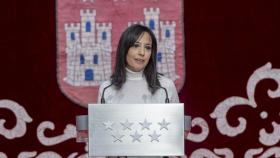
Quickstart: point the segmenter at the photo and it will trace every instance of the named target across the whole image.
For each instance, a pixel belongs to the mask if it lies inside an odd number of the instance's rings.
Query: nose
[[[138,54],[142,56],[146,55],[145,54],[145,48],[142,46],[141,46],[138,51]]]

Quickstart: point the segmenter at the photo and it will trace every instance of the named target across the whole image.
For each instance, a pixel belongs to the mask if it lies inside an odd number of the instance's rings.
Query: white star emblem
[[[156,133],[156,131],[154,131],[153,134],[148,135],[151,137],[151,142],[155,141],[159,142],[159,139],[158,139],[161,135]]]
[[[170,123],[165,121],[165,119],[163,119],[163,121],[158,123],[161,127],[160,126],[160,130],[164,129],[168,130],[168,127],[167,127]]]
[[[139,141],[137,142],[141,142],[140,137],[144,136],[140,134],[136,131],[133,135],[129,135],[133,138],[132,142]]]
[[[142,126],[142,130],[146,129],[145,128],[149,130],[149,126],[153,123],[147,121],[146,117],[144,121],[145,122],[140,122],[140,123]]]
[[[116,134],[112,135],[113,138],[115,138],[114,142],[118,142],[116,141],[122,142],[122,140],[121,139],[125,136],[120,134],[119,133],[117,130]]]
[[[104,127],[105,125],[105,130],[113,130],[113,127],[112,127],[114,124],[114,122],[108,121],[104,122],[103,123]]]
[[[120,124],[123,126],[123,130],[130,129],[128,130],[132,130],[131,127],[133,124],[134,123],[129,122],[127,118],[126,121],[123,123]]]

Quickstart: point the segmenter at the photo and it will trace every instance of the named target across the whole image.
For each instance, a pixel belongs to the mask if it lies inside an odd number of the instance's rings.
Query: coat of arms
[[[158,71],[174,81],[178,90],[183,86],[185,73],[184,60],[183,12],[182,7],[183,3],[182,0],[163,0],[159,1],[155,0],[140,1],[128,0],[71,0],[59,0],[57,3],[57,59],[57,76],[59,85],[64,94],[73,101],[85,107],[90,103],[96,102],[99,85],[104,81],[109,80],[111,75],[114,64],[115,54],[119,38],[123,30],[130,25],[136,23],[142,24],[148,26],[154,33],[158,41],[157,64]]]

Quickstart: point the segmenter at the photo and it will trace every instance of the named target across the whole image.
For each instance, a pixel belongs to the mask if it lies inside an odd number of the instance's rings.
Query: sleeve
[[[101,98],[102,92],[104,88],[103,89],[102,83],[99,87],[98,95],[97,99],[97,103],[100,104],[101,102]]]
[[[105,87],[111,83],[108,81],[103,82],[101,85],[100,85],[98,93],[97,102],[99,105],[101,103],[102,91],[103,93],[104,87]]]
[[[169,95],[170,103],[179,103],[180,102],[179,99],[178,93],[175,85],[173,81],[170,81],[169,84],[168,88],[169,86]]]

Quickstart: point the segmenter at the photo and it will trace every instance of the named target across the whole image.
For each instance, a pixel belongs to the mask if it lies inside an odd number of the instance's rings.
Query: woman
[[[148,27],[141,25],[136,24],[129,27],[125,30],[121,36],[117,49],[115,70],[114,71],[110,81],[107,81],[101,84],[99,91],[98,102],[105,103],[169,103],[169,102],[178,104],[179,100],[176,88],[172,80],[165,77],[157,72],[156,62],[157,48],[157,44],[156,39],[152,31]]]
[[[165,77],[157,72],[156,62],[157,48],[157,44],[156,39],[153,33],[150,29],[145,26],[140,25],[136,24],[138,25],[133,25],[126,29],[121,36],[117,49],[115,70],[109,81],[102,83],[99,89],[98,103],[157,103],[178,103],[179,100],[176,88],[172,80]]]

